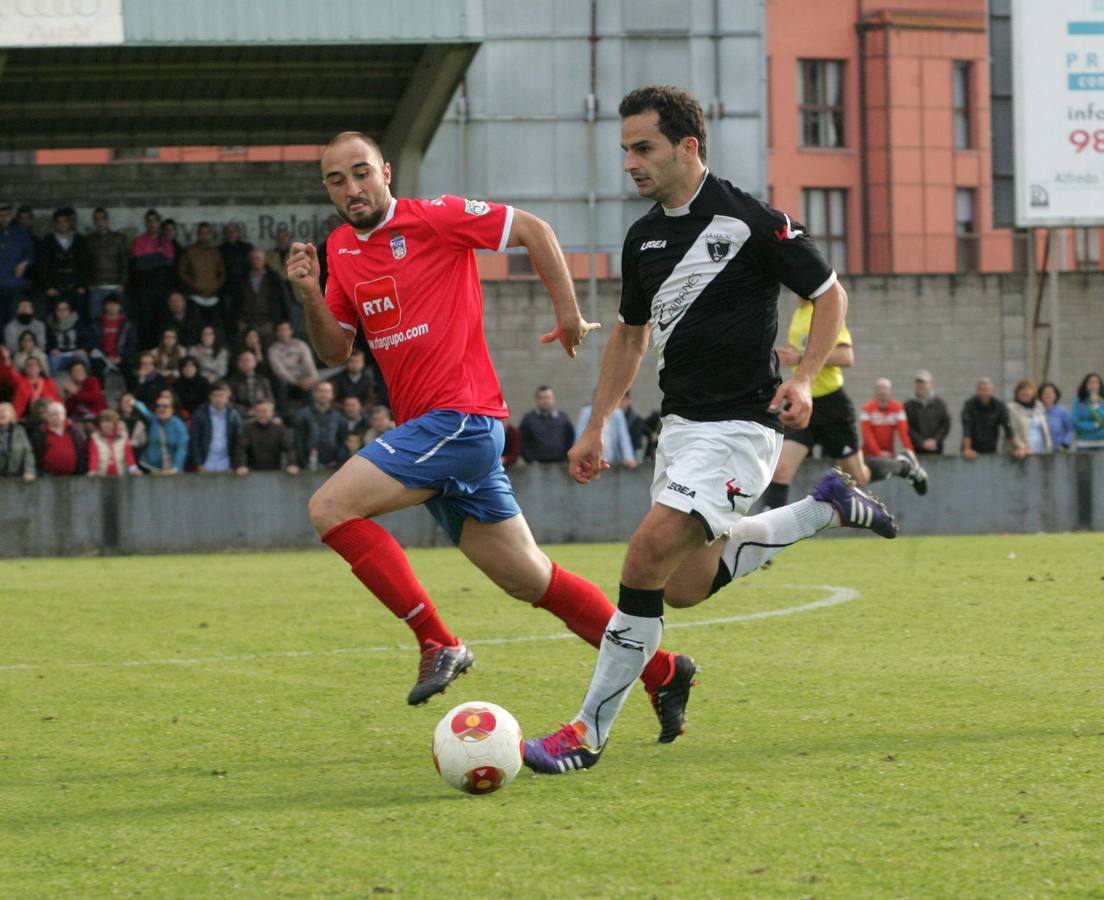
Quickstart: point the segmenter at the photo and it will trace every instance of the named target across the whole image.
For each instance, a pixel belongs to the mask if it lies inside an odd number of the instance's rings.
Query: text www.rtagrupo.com
[[[414,339],[429,332],[429,323],[424,323],[399,332],[376,338],[368,338],[367,343],[371,350],[389,349],[408,340]]]

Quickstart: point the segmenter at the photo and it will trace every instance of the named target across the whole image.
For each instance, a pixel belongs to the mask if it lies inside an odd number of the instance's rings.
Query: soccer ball
[[[435,729],[433,741],[433,758],[438,772],[449,785],[469,794],[488,794],[505,787],[521,769],[524,745],[521,729],[514,717],[505,709],[495,704],[482,701],[470,701],[457,706],[444,715]]]

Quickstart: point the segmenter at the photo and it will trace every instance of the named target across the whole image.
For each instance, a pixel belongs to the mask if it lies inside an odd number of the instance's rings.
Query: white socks
[[[796,502],[750,517],[743,518],[729,529],[727,541],[720,557],[734,580],[760,567],[782,549],[815,534],[826,527],[839,527],[839,516],[831,505],[808,496]]]
[[[663,628],[662,616],[648,617],[629,615],[618,609],[608,623],[601,643],[596,667],[581,710],[576,720],[583,722],[586,727],[586,744],[595,749],[601,748],[608,739],[610,729],[632,688],[660,644]]]

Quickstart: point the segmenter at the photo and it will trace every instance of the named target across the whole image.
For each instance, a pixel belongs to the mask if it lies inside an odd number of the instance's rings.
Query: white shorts
[[[728,529],[744,516],[770,483],[780,456],[783,440],[781,433],[755,422],[738,420],[707,422],[691,421],[676,415],[663,416],[656,456],[655,472],[651,490],[652,502],[684,512],[698,519],[705,529],[708,544],[725,535]]]

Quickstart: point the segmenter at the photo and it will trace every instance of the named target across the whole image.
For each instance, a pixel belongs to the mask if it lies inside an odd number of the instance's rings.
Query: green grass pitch
[[[1099,535],[808,541],[694,610],[669,612],[665,646],[694,654],[704,669],[691,703],[689,731],[672,746],[655,745],[656,724],[641,688],[630,698],[602,763],[590,772],[550,778],[523,771],[505,791],[486,797],[464,796],[441,783],[429,758],[432,727],[447,709],[463,700],[488,699],[512,710],[528,734],[543,733],[575,713],[591,670],[594,651],[576,639],[558,640],[559,622],[499,593],[454,550],[411,551],[412,562],[454,630],[473,644],[478,668],[424,708],[404,705],[417,665],[410,633],[361,589],[339,558],[327,552],[0,562],[0,897],[542,897],[1104,897],[1104,558]],[[553,558],[615,591],[622,546],[551,547]],[[748,616],[851,595],[849,602],[771,617]]]

